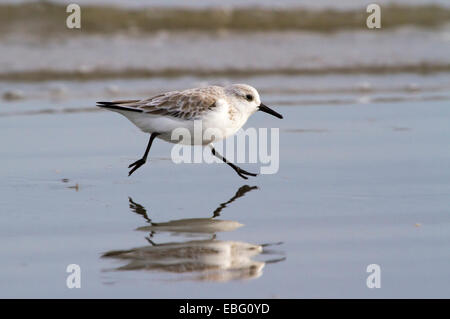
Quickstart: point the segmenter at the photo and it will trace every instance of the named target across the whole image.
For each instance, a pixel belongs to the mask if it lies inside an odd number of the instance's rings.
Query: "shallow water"
[[[170,159],[171,145],[157,141],[151,151],[151,161],[127,178],[127,165],[141,155],[147,138],[119,115],[108,112],[13,116],[1,117],[0,191],[2,195],[0,222],[0,297],[132,297],[141,298],[180,297],[448,297],[450,226],[449,208],[450,182],[450,152],[447,146],[450,134],[448,101],[414,101],[410,102],[334,105],[323,104],[312,107],[281,106],[276,109],[286,117],[281,121],[263,114],[255,114],[248,122],[247,127],[280,127],[280,172],[274,175],[262,175],[244,182],[223,164],[174,164]],[[82,289],[66,288],[66,266],[73,263],[80,264],[82,272]],[[382,289],[366,288],[366,266],[373,263],[381,265]],[[246,169],[256,171],[260,164],[242,164]]]
[[[11,81],[91,80],[98,79],[195,76],[200,77],[216,76],[231,77],[236,76],[342,74],[370,74],[407,73],[424,74],[438,72],[450,72],[450,8],[442,5],[407,6],[404,1],[390,1],[392,5],[383,7],[383,24],[381,29],[368,29],[366,25],[367,14],[364,6],[359,5],[349,11],[329,10],[325,3],[322,8],[315,9],[307,6],[288,6],[277,9],[233,6],[226,10],[216,5],[207,9],[175,7],[169,6],[161,8],[149,7],[139,9],[99,6],[95,7],[82,5],[83,16],[81,29],[68,29],[65,24],[65,7],[51,2],[37,3],[27,1],[14,5],[0,4],[0,80]],[[343,2],[333,2],[335,9],[345,9]]]
[[[268,298],[335,297],[340,298],[449,297],[450,267],[450,150],[447,143],[450,136],[450,43],[449,30],[450,13],[447,0],[411,1],[381,1],[384,20],[382,30],[368,30],[365,25],[365,8],[360,1],[279,1],[274,11],[274,2],[264,1],[253,11],[233,0],[225,9],[220,1],[192,1],[185,11],[180,0],[151,2],[162,10],[146,6],[146,11],[135,10],[143,2],[129,1],[115,9],[83,6],[83,30],[67,30],[64,6],[45,3],[29,6],[28,1],[8,0],[17,6],[0,5],[0,180],[0,297],[122,298]],[[128,166],[142,155],[148,138],[121,116],[95,108],[95,101],[144,98],[161,92],[215,84],[248,83],[259,89],[263,102],[285,115],[283,121],[259,112],[248,121],[246,128],[279,128],[279,173],[243,180],[224,164],[174,164],[171,159],[172,145],[156,140],[150,152],[150,161],[128,178]],[[381,268],[381,289],[370,289],[366,287],[367,265],[378,264]],[[81,289],[67,289],[67,265],[78,264],[81,268]],[[257,172],[264,163],[239,164],[248,171]],[[88,1],[101,6],[104,0]],[[253,13],[251,23],[243,18]]]

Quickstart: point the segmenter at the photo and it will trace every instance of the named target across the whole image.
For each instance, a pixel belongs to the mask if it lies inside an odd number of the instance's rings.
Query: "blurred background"
[[[66,110],[69,106],[68,99],[79,99],[78,108],[93,108],[93,100],[110,97],[143,97],[160,91],[210,84],[224,84],[230,82],[250,82],[265,94],[283,94],[272,100],[277,104],[363,103],[369,100],[397,100],[425,98],[439,98],[446,96],[449,88],[450,56],[450,3],[445,0],[405,0],[377,1],[382,7],[382,28],[370,30],[366,27],[366,7],[369,2],[355,0],[333,1],[297,1],[291,0],[275,1],[167,1],[77,1],[82,9],[82,30],[67,28],[65,22],[68,15],[65,11],[68,1],[8,1],[0,3],[0,70],[1,94],[4,101],[33,99],[43,101],[30,106],[24,102],[16,109],[9,103],[3,104],[0,113],[31,111]],[[57,103],[50,102],[57,97]]]
[[[450,191],[450,106],[450,0],[377,0],[381,7],[381,29],[368,29],[366,24],[368,0],[253,0],[247,1],[191,0],[122,1],[90,0],[74,1],[81,6],[81,30],[66,28],[66,5],[73,1],[38,1],[1,0],[0,13],[0,297],[34,297],[237,298],[332,297],[336,298],[449,297]],[[120,115],[96,109],[95,101],[148,97],[164,91],[227,83],[248,83],[258,89],[264,102],[285,116],[282,121],[260,113],[251,117],[245,127],[279,128],[280,171],[243,181],[225,165],[175,164],[170,159],[171,145],[157,141],[152,147],[148,163],[129,179],[127,166],[140,157],[149,138]],[[79,264],[82,272],[82,289],[68,289],[66,285],[66,265]],[[382,289],[366,288],[367,265],[376,263],[382,267]],[[255,173],[261,163],[241,165]]]

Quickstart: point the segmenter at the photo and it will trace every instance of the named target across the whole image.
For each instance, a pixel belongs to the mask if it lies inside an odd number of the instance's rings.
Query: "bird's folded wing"
[[[180,91],[174,91],[158,95],[145,100],[140,101],[140,105],[138,107],[146,113],[164,116],[169,116],[185,120],[190,120],[199,118],[206,112],[213,110],[216,105],[216,102],[221,96],[220,88],[210,87],[205,88],[194,89],[178,92]]]
[[[209,87],[192,89],[183,91],[173,91],[161,94],[142,100],[123,100],[107,102],[97,102],[100,107],[139,112],[155,115],[168,116],[184,120],[191,120],[200,118],[205,113],[214,109],[217,100],[223,97],[223,89],[220,87],[211,86]]]

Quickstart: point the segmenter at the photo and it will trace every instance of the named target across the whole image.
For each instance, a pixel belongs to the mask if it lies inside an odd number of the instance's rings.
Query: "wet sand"
[[[122,298],[294,298],[309,297],[366,298],[449,297],[450,261],[450,150],[447,143],[450,135],[450,8],[447,0],[383,0],[382,30],[366,29],[366,6],[360,1],[258,1],[231,1],[225,8],[221,1],[157,1],[150,4],[139,1],[114,1],[82,1],[82,30],[67,29],[65,4],[9,0],[0,6],[0,159],[0,297]],[[94,101],[143,98],[166,91],[214,84],[221,85],[246,82],[257,88],[265,103],[284,115],[283,121],[265,114],[254,114],[245,127],[280,129],[280,169],[277,174],[242,180],[225,164],[174,164],[171,159],[172,145],[156,140],[150,154],[150,162],[129,177],[127,166],[143,154],[148,137],[119,115],[97,109]],[[381,289],[366,288],[367,266],[374,263],[381,266]],[[81,268],[81,289],[67,289],[67,265],[78,264]],[[247,171],[257,172],[262,163],[241,165]]]
[[[62,297],[187,298],[244,297],[248,298],[353,297],[361,298],[408,297],[448,297],[450,272],[448,248],[450,243],[450,150],[448,146],[450,110],[446,100],[367,103],[346,105],[323,104],[312,107],[284,106],[275,108],[286,117],[283,121],[258,113],[249,120],[247,127],[280,127],[280,172],[274,175],[264,175],[244,181],[223,164],[174,164],[170,159],[171,145],[158,141],[152,148],[149,163],[127,178],[127,166],[141,155],[147,138],[119,115],[106,112],[12,116],[0,116],[0,183],[1,203],[0,226],[0,297]],[[81,289],[67,289],[66,284],[66,266],[73,263],[79,264],[82,270]],[[382,289],[368,289],[366,267],[370,264],[380,264],[382,273]],[[244,164],[243,168],[256,171],[260,164]]]

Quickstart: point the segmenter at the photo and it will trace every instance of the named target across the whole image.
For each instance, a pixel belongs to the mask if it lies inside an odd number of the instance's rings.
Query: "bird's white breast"
[[[203,120],[203,129],[207,136],[208,134],[208,130],[220,132],[220,136],[217,136],[215,140],[217,141],[228,137],[236,133],[245,123],[248,117],[244,115],[236,108],[232,105],[228,103],[224,100],[218,100],[216,103],[216,108],[205,116]],[[212,142],[205,139],[204,144]]]
[[[236,133],[245,123],[248,117],[244,115],[236,108],[223,99],[216,100],[216,106],[195,120],[188,120],[172,117],[130,112],[119,112],[125,116],[144,132],[149,133],[160,133],[159,138],[171,143],[180,143],[185,144],[206,145],[214,141],[218,141],[226,138]],[[190,134],[190,138],[184,136]],[[201,134],[200,137],[195,136]],[[183,136],[183,138],[178,137]]]

